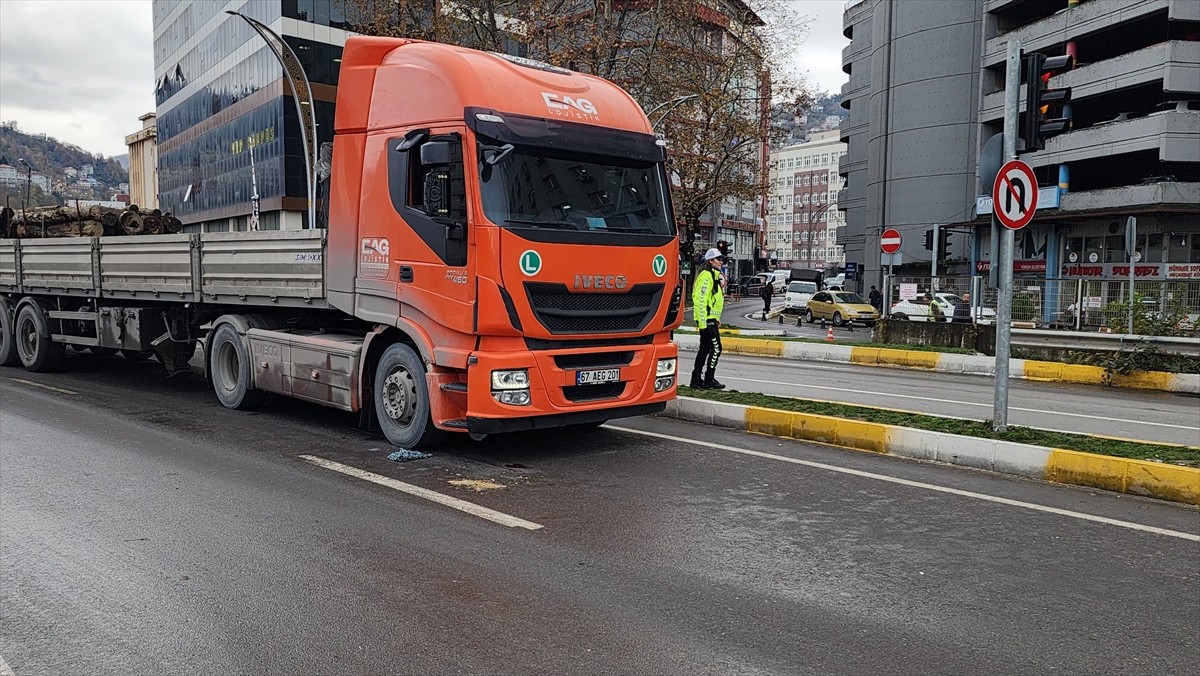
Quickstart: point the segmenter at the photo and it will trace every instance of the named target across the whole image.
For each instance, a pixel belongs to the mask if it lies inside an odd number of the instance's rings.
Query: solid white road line
[[[792,383],[731,376],[723,376],[727,380],[809,389],[822,390],[905,399],[913,399],[928,402],[980,407],[993,408],[993,403],[978,403],[956,400],[942,399],[925,396],[905,395],[879,391],[860,390],[838,387],[810,385],[801,383]],[[1008,410],[1055,416],[1063,416],[1137,425],[1162,427],[1187,430],[1196,430],[1200,427],[1115,418],[1108,416],[1096,416],[1055,411],[1049,412],[1043,410],[1010,406]]]
[[[0,657],[0,676],[15,676],[13,671],[5,661],[1,655]]]
[[[1166,529],[1032,503],[899,478],[870,472],[789,457],[721,444],[690,439],[659,433],[610,425],[603,425],[609,429],[655,438],[758,457],[918,488],[1043,512],[1083,520],[1192,541],[1200,542],[1200,535]]]
[[[9,378],[10,381],[26,385],[40,388],[68,395],[79,395],[78,392],[39,383],[22,379],[14,378]],[[2,672],[0,672],[0,676],[2,676]]]
[[[524,528],[530,530],[542,529],[542,525],[525,520],[463,500],[384,476],[311,455],[299,455],[301,459],[311,464],[393,489],[401,492],[428,500],[505,526]]]

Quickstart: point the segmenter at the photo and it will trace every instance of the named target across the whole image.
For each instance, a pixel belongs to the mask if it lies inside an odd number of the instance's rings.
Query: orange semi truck
[[[115,350],[134,360],[155,353],[171,372],[185,371],[198,344],[204,349],[205,372],[220,403],[231,409],[254,408],[273,393],[356,412],[400,448],[432,446],[446,431],[481,435],[546,427],[589,424],[661,411],[676,392],[677,350],[670,337],[683,315],[678,249],[663,149],[641,108],[625,91],[605,80],[511,57],[415,40],[352,37],[344,47],[336,107],[326,229],[0,241],[0,363],[41,371],[62,367],[68,345],[99,354]]]

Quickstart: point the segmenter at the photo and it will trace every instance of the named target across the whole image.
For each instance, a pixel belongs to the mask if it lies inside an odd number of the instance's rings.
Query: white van
[[[765,273],[770,279],[775,293],[782,293],[787,287],[789,282],[790,270],[776,270]]]

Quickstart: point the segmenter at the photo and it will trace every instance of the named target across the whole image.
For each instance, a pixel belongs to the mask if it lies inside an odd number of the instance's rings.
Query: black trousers
[[[769,313],[771,306],[772,300],[769,296],[763,298],[764,306],[764,313]]]
[[[707,326],[700,332],[700,344],[692,375],[692,382],[696,383],[708,380],[714,380],[715,372],[722,350],[720,330],[715,326]]]

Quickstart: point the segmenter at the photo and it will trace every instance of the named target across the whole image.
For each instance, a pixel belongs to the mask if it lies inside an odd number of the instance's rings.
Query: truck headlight
[[[515,370],[493,371],[491,375],[492,387],[493,390],[520,390],[529,388],[529,378],[527,369]]]
[[[666,359],[661,359],[657,360],[656,377],[671,376],[676,373],[677,361],[675,358],[670,358]]]

